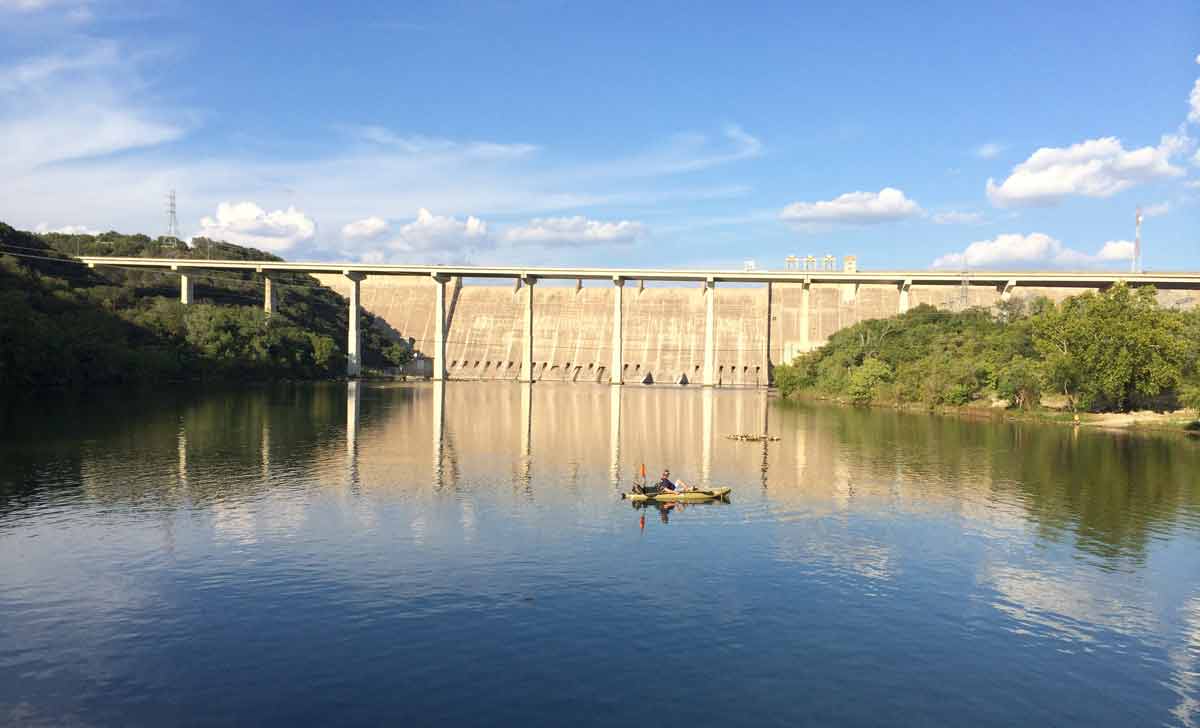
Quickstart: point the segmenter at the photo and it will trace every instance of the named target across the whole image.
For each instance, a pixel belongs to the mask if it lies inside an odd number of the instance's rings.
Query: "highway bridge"
[[[703,361],[659,365],[656,380],[661,381],[666,370],[671,378],[712,386],[724,383],[768,383],[772,361],[784,360],[819,345],[832,331],[859,320],[903,313],[919,303],[947,306],[955,300],[965,305],[991,305],[1027,290],[1055,298],[1086,290],[1101,290],[1118,282],[1154,286],[1161,292],[1178,292],[1174,305],[1196,305],[1191,292],[1200,292],[1200,272],[1129,273],[1050,271],[1005,272],[925,270],[907,271],[859,271],[855,259],[847,256],[843,270],[738,271],[693,269],[527,267],[244,261],[124,257],[81,257],[89,267],[106,266],[172,271],[180,275],[180,301],[192,303],[194,277],[217,271],[252,271],[263,277],[265,311],[270,313],[276,305],[272,282],[272,273],[308,273],[348,294],[350,308],[346,374],[353,378],[361,373],[360,333],[361,283],[368,278],[407,279],[430,287],[431,341],[434,380],[447,379],[448,302],[447,282],[456,297],[464,279],[512,279],[514,306],[519,306],[519,328],[510,339],[521,342],[517,380],[531,383],[553,369],[573,381],[581,375],[583,355],[561,368],[546,361],[535,367],[534,291],[539,280],[574,281],[577,293],[587,280],[611,283],[603,315],[590,311],[590,327],[605,326],[607,362],[590,362],[587,369],[615,385],[631,377],[650,377],[651,366],[629,365],[625,344],[629,303],[624,292],[627,283],[636,282],[639,294],[647,281],[697,284],[704,301],[702,345],[698,325],[694,342],[680,341],[677,350],[695,350]],[[718,364],[719,352],[733,347],[718,347],[717,284],[763,284],[764,294],[737,310],[760,321],[738,324],[754,332],[737,338],[740,346],[762,352],[750,367],[742,351],[736,364]],[[468,361],[486,370],[495,358],[494,378],[500,378],[504,356],[484,349],[467,351],[452,361],[465,372]],[[676,315],[671,306],[659,306],[659,315]],[[782,319],[790,322],[787,331],[776,332]],[[823,294],[814,313],[814,292]]]

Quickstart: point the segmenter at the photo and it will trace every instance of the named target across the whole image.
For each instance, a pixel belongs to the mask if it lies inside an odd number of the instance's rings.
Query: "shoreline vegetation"
[[[105,267],[92,270],[70,259],[76,255],[197,258],[278,261],[282,259],[263,251],[206,239],[195,239],[190,247],[176,238],[104,233],[99,235],[33,234],[0,223],[0,396],[14,396],[50,390],[75,391],[101,386],[340,379],[345,373],[348,302],[307,274],[281,273],[273,276],[277,304],[273,315],[263,313],[263,284],[253,272],[224,271],[195,275],[195,304],[179,303],[179,277],[165,272]],[[361,323],[364,369],[368,372],[402,364],[412,357],[412,346],[381,320],[364,311]]]
[[[1094,427],[1200,431],[1200,309],[1183,310],[1159,306],[1153,286],[1133,288],[1120,283],[1100,293],[1088,292],[1055,303],[1045,298],[1007,301],[993,309],[975,308],[954,312],[921,305],[891,318],[864,321],[835,333],[824,346],[774,370],[775,383],[782,398],[827,400],[849,405],[890,407],[971,416],[987,416]]]

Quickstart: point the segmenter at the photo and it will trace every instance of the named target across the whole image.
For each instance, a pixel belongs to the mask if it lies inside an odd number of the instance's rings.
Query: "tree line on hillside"
[[[1187,408],[1200,409],[1200,309],[1182,310],[1160,306],[1153,286],[1133,288],[1119,283],[1099,293],[1087,292],[1056,304],[1047,299],[1005,301],[993,309],[974,308],[959,312],[941,311],[924,304],[898,316],[862,322],[834,334],[824,346],[775,369],[775,382],[784,396],[803,391],[844,399],[857,404],[915,404],[931,406],[965,406],[977,401],[1003,400],[1011,408],[1032,409],[1053,396],[1073,412]]]
[[[221,271],[196,277],[196,304],[180,304],[178,276],[144,269],[102,267],[90,270],[69,258],[74,255],[197,258],[278,261],[282,259],[261,251],[217,241],[195,240],[191,246],[173,238],[107,233],[96,235],[32,234],[0,223],[0,395],[46,388],[214,379],[245,380],[330,378],[345,374],[348,302],[306,274],[282,273],[275,277],[278,304],[269,318],[262,310],[262,285],[253,272]],[[384,324],[365,311],[362,320],[364,366],[377,368],[401,363],[411,356],[411,347]]]

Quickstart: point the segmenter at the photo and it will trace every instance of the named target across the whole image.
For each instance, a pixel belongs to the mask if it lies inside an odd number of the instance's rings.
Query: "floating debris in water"
[[[725,437],[730,440],[752,442],[779,441],[780,437],[776,436],[745,434],[730,434]]]

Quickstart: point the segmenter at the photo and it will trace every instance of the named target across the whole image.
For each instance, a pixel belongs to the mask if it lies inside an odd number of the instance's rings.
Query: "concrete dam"
[[[863,320],[887,317],[924,303],[943,309],[995,305],[1003,299],[1047,297],[1056,301],[1097,287],[1012,287],[944,284],[808,283],[788,283],[774,282],[755,286],[723,286],[715,289],[715,378],[718,385],[767,386],[770,368],[822,345],[835,332]],[[623,338],[622,381],[701,384],[705,357],[706,333],[706,289],[701,285],[644,288],[629,280],[622,297]],[[542,286],[533,289],[533,380],[608,382],[611,376],[615,286]],[[521,371],[528,292],[513,285],[464,285],[461,276],[447,282],[446,365],[448,378],[469,380],[518,379]],[[435,342],[435,284],[431,279],[373,276],[361,282],[360,305],[412,340],[418,352],[431,353]],[[1195,305],[1200,291],[1159,291],[1164,304]],[[318,279],[348,297],[352,283],[344,275],[316,274]]]
[[[1194,307],[1200,299],[1200,272],[1173,272],[971,271],[859,271],[854,257],[846,256],[843,269],[766,271],[472,266],[83,256],[78,259],[89,266],[116,266],[171,271],[179,275],[181,303],[192,303],[194,278],[222,270],[255,273],[262,281],[264,311],[275,311],[274,278],[279,272],[307,273],[348,298],[347,377],[361,375],[361,311],[364,307],[413,344],[433,379],[699,384],[705,386],[767,386],[773,367],[821,345],[835,332],[864,320],[886,318],[925,303],[941,309],[991,307],[1008,300],[1045,297],[1055,301],[1089,290],[1102,290],[1118,283],[1155,286],[1161,304],[1176,307]],[[475,280],[508,281],[507,285],[463,285]],[[574,285],[548,285],[547,281],[573,281]]]

